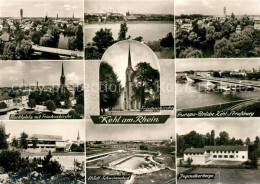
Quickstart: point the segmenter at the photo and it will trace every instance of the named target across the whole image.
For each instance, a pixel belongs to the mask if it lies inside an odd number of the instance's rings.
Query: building
[[[190,32],[193,28],[191,23],[187,24],[182,24],[181,26],[181,30],[185,31]]]
[[[225,6],[223,9],[224,16],[226,19],[227,15],[227,11]]]
[[[208,164],[212,161],[233,161],[244,162],[248,160],[248,147],[246,146],[204,146],[204,148],[187,148],[184,152],[184,161],[188,161],[189,158],[193,160],[191,164],[196,165],[204,165]]]
[[[129,43],[128,60],[128,64],[125,73],[126,80],[124,89],[122,91],[120,97],[119,97],[115,106],[113,109],[114,110],[136,110],[141,108],[141,104],[135,100],[132,99],[133,93],[132,89],[133,79],[133,75],[134,71],[132,65],[131,52],[130,45]]]
[[[59,93],[63,93],[63,95],[66,91],[67,90],[65,84],[66,78],[64,74],[64,69],[63,64],[62,62],[62,67],[60,80],[60,84]]]
[[[259,30],[260,30],[260,17],[256,17],[255,19],[254,17],[254,29]]]
[[[62,139],[62,136],[52,135],[34,134],[27,138],[28,146],[27,152],[45,152],[52,151],[50,152],[59,151],[65,151],[65,143]],[[37,140],[36,143],[35,147],[34,145],[34,140]]]
[[[239,24],[236,28],[236,33],[239,34],[240,34],[242,30],[240,25]]]
[[[0,98],[0,103],[5,103],[7,106],[7,108],[12,107],[14,106],[13,99],[13,98],[7,95],[1,95]]]
[[[20,23],[22,23],[23,19],[23,9],[20,9]]]

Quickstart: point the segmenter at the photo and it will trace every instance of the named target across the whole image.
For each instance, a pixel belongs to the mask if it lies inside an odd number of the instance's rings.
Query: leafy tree
[[[234,46],[230,43],[230,41],[224,38],[223,38],[220,40],[216,41],[214,48],[215,56],[215,57],[220,58],[228,58],[235,57],[235,50]]]
[[[11,142],[11,146],[17,148],[18,148],[19,144],[19,141],[15,138],[17,137],[13,137]]]
[[[141,36],[139,36],[133,39],[134,40],[141,42],[143,41],[143,37]]]
[[[21,43],[18,44],[15,51],[16,55],[17,60],[18,59],[21,59],[26,60],[24,59],[29,59],[29,58],[33,52],[32,46],[32,42],[30,41],[24,40],[24,38],[21,42]]]
[[[1,102],[0,105],[0,109],[4,109],[7,108],[7,104],[5,102]]]
[[[16,59],[15,54],[16,47],[15,43],[9,42],[7,42],[4,47],[3,51],[3,55],[1,56],[3,60],[14,60]]]
[[[170,31],[166,36],[166,37],[161,39],[160,44],[162,47],[174,47],[174,40],[173,35]]]
[[[214,77],[219,77],[217,78],[221,77],[220,73],[216,71],[214,71],[212,75]]]
[[[0,124],[0,150],[5,149],[9,148],[8,147],[8,143],[7,140],[9,136],[10,135],[6,134],[5,130],[5,126],[2,124]]]
[[[32,33],[31,38],[32,42],[35,44],[40,44],[40,40],[43,35],[42,36],[42,32],[38,31],[36,31]]]
[[[81,25],[79,25],[76,33],[76,48],[81,51],[83,50],[83,29]]]
[[[118,34],[118,39],[119,41],[128,39],[126,38],[126,34],[128,30],[127,24],[125,22],[120,25],[120,30]]]
[[[219,133],[220,140],[219,144],[222,145],[228,145],[229,141],[229,134],[227,132],[223,131]]]
[[[53,100],[48,100],[45,105],[46,105],[47,109],[52,112],[56,110],[57,106],[56,108],[56,105]]]
[[[101,28],[99,32],[98,30],[95,34],[95,35],[92,40],[93,40],[95,46],[97,46],[98,50],[99,53],[103,54],[106,49],[114,43],[114,40],[112,34],[111,29],[104,28],[106,29]]]
[[[133,96],[131,98],[141,103],[141,107],[145,105],[146,102],[150,100],[154,101],[158,101],[156,105],[160,105],[160,103],[159,98],[160,100],[159,93],[160,95],[159,84],[160,76],[159,71],[155,69],[150,66],[150,63],[144,62],[142,62],[137,64],[134,71],[132,76],[133,80],[133,84],[132,88],[133,92]]]
[[[235,19],[235,16],[233,12],[231,14],[231,18],[234,19]]]
[[[37,145],[39,142],[37,138],[32,138],[32,148],[35,149],[37,148]]]
[[[74,110],[70,110],[68,114],[70,115],[72,119],[80,119],[81,118],[79,114],[79,113]]]
[[[83,115],[84,113],[84,105],[80,104],[78,104],[77,106],[76,104],[75,110],[78,114]]]
[[[16,172],[20,169],[21,159],[21,155],[19,151],[11,150],[4,150],[0,152],[0,164],[2,168],[3,168],[5,172]]]
[[[215,145],[215,132],[216,131],[212,130],[210,135],[211,139],[210,143],[211,142],[210,144],[213,145]]]
[[[27,104],[29,108],[30,106],[31,109],[36,107],[36,103],[34,99],[30,99]]]
[[[193,161],[193,159],[189,157],[187,161],[189,166],[190,165],[191,165]]]
[[[250,139],[248,136],[246,140],[246,145],[249,146],[251,144]]]
[[[111,65],[110,65],[106,62],[102,62],[100,65],[100,109],[101,114],[105,113],[105,109],[114,107],[121,92],[121,85],[117,75],[115,73]]]
[[[28,141],[27,143],[28,134],[27,134],[24,132],[22,132],[20,138],[20,147],[23,149],[27,149],[28,147]]]
[[[195,49],[191,47],[188,48],[180,53],[179,56],[181,58],[202,58],[202,51],[197,49]]]
[[[45,175],[53,176],[61,173],[62,172],[62,168],[60,164],[56,161],[51,161],[52,155],[50,151],[49,151],[48,155],[46,155],[42,161],[42,170]]]
[[[77,100],[77,105],[82,104],[80,105],[84,105],[84,93],[82,93],[77,97],[76,102]]]
[[[71,152],[84,152],[84,146],[81,146],[76,144],[72,144],[71,147]]]

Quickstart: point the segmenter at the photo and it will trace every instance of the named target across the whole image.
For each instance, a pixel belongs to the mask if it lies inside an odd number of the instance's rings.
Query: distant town
[[[16,17],[0,17],[0,56],[2,60],[27,60],[50,59],[78,59],[83,58],[83,31],[82,26],[83,22],[83,18],[76,18],[73,13],[70,17],[59,17],[59,14],[55,17],[49,17],[47,13],[45,17],[24,17],[24,13],[23,9],[20,9],[20,15]]]
[[[103,10],[105,12],[101,13],[85,13],[85,23],[95,23],[116,22],[125,21],[129,22],[134,21],[132,22],[138,21],[142,22],[143,21],[169,21],[173,22],[174,20],[174,15],[172,14],[141,14],[128,11],[124,13],[118,13],[113,10],[107,10],[109,11]]]
[[[223,14],[215,16],[211,15],[194,14],[190,15],[186,15],[182,14],[175,17],[176,43],[176,54],[178,58],[206,58],[215,57],[219,58],[244,57],[260,57],[260,16],[254,15],[236,15],[232,13],[228,15],[227,12],[228,11],[225,6],[223,9]]]

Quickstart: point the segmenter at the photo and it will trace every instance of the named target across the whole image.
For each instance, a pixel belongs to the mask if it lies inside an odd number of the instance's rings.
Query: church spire
[[[64,76],[64,72],[63,61],[62,63],[62,69],[61,76]]]
[[[77,141],[79,141],[80,140],[79,129],[78,132]]]
[[[129,47],[128,60],[128,67],[126,68],[131,68],[132,69],[131,56],[130,45],[130,41],[129,43]]]

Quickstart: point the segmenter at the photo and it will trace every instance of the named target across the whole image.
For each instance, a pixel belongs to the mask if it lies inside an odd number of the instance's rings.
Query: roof
[[[30,139],[35,138],[39,140],[51,140],[62,141],[62,136],[52,135],[37,134],[34,134],[30,136]]]
[[[205,152],[204,148],[186,148],[184,152],[185,153],[204,153]]]
[[[205,146],[202,148],[186,148],[184,152],[185,153],[204,153],[206,151],[248,151],[248,146]]]
[[[248,151],[248,146],[205,146],[204,148],[205,150],[214,151]]]
[[[8,100],[13,99],[13,98],[7,95],[0,95],[0,101]]]

